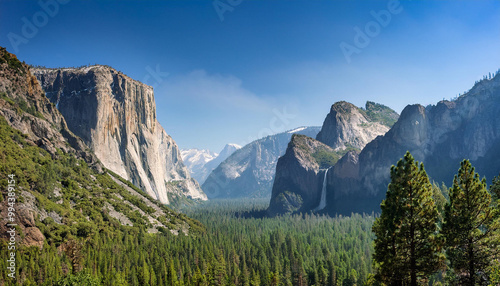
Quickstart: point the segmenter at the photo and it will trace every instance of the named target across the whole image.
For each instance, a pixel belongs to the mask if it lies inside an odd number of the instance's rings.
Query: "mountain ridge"
[[[15,55],[8,53],[5,48],[0,47],[0,126],[2,170],[0,174],[0,183],[2,191],[0,198],[0,212],[3,217],[7,218],[15,205],[15,214],[11,222],[16,224],[16,246],[35,246],[42,249],[46,243],[61,252],[71,241],[78,239],[87,239],[97,233],[104,231],[110,234],[122,231],[142,231],[146,233],[169,232],[176,235],[180,233],[187,234],[192,230],[203,231],[203,227],[197,222],[174,212],[127,181],[106,169],[81,138],[74,134],[68,127],[64,117],[48,99],[28,65],[19,61]],[[2,223],[0,237],[6,241],[12,238],[7,231],[9,228],[6,223]],[[15,202],[5,199],[15,197]],[[6,187],[8,181],[11,188]]]
[[[258,197],[271,197],[272,185],[274,177],[275,169],[279,156],[284,154],[291,137],[295,133],[304,134],[315,137],[319,131],[320,127],[308,127],[302,126],[284,132],[262,138],[254,141],[244,146],[235,152],[215,168],[202,186],[203,189],[209,198],[235,198]]]
[[[342,214],[378,212],[389,181],[389,169],[408,151],[419,161],[425,164],[427,173],[431,180],[450,184],[462,159],[469,159],[479,173],[490,180],[500,172],[500,119],[495,115],[500,113],[500,73],[496,72],[495,77],[477,82],[469,91],[452,101],[443,100],[434,105],[423,106],[418,104],[409,105],[405,107],[398,119],[386,133],[373,139],[361,151],[351,150],[335,163],[327,175],[326,192],[327,205],[324,211],[331,215]],[[288,209],[278,205],[274,210],[272,203],[268,211],[272,214],[279,210]],[[319,193],[317,186],[313,183],[308,187],[316,191],[311,196],[316,199]],[[331,142],[341,138],[337,132]],[[299,211],[308,211],[313,209],[303,208]],[[273,187],[273,197],[279,196],[279,192],[275,195]],[[287,172],[285,165],[283,172]],[[288,191],[282,188],[281,192]]]

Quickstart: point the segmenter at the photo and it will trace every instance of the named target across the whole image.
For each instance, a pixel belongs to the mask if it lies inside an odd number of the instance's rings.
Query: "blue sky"
[[[345,99],[361,107],[368,100],[385,104],[399,112],[408,104],[419,103],[426,105],[454,97],[470,88],[477,79],[500,68],[500,1],[401,1],[398,7],[395,1],[331,1],[229,0],[201,1],[67,1],[63,5],[54,0],[30,1],[1,1],[0,6],[0,44],[28,63],[50,67],[77,66],[96,63],[109,65],[136,79],[154,86],[159,121],[181,148],[208,148],[217,152],[227,143],[245,144],[259,137],[305,125],[321,125],[332,103]],[[358,50],[347,57],[341,48],[342,43]],[[36,31],[23,31],[26,21],[39,25]],[[368,42],[356,41],[357,28],[367,35]],[[378,23],[374,15],[386,15],[382,24]],[[214,5],[226,10],[218,13]],[[42,8],[48,4],[50,15]]]

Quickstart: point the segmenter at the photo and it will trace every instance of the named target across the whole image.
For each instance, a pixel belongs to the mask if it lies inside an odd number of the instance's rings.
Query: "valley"
[[[500,37],[500,1],[305,1],[148,1],[43,0],[37,1],[0,1],[0,286],[424,286],[500,286],[500,68]]]
[[[500,170],[500,165],[485,154],[497,154],[495,141],[499,134],[488,132],[500,126],[495,119],[484,124],[485,114],[496,114],[499,104],[499,72],[479,82],[468,92],[453,101],[444,101],[426,108],[416,105],[408,106],[400,116],[388,107],[369,101],[362,109],[343,101],[333,104],[322,127],[302,127],[260,139],[242,147],[228,143],[220,155],[198,150],[183,151],[182,156],[199,171],[195,176],[211,173],[201,187],[190,175],[182,161],[181,152],[155,119],[155,107],[152,90],[109,67],[99,66],[71,69],[32,68],[2,49],[1,135],[2,139],[2,185],[7,190],[7,173],[18,181],[16,231],[18,266],[12,274],[22,278],[23,285],[64,285],[73,281],[81,285],[373,285],[376,271],[371,261],[374,255],[372,226],[378,219],[390,169],[385,162],[396,162],[400,150],[408,149],[428,163],[431,177],[442,179],[453,170],[451,163],[468,155],[480,172],[492,177],[486,170]],[[444,181],[432,185],[432,200],[438,202],[441,217],[450,198]],[[171,174],[164,181],[164,189],[155,187],[156,174],[144,170],[154,170]],[[441,283],[444,273],[437,271],[425,281]],[[479,150],[472,135],[478,137],[491,136]],[[8,208],[9,200],[4,199],[0,202],[4,216],[14,208]],[[7,267],[7,251],[3,251],[0,267]],[[451,142],[451,154],[438,151]],[[434,163],[437,155],[450,172]],[[458,148],[452,136],[461,138],[462,146]],[[2,249],[7,249],[6,235],[2,235]],[[356,191],[360,183],[365,185],[363,194]],[[449,125],[449,118],[453,118],[457,123]],[[102,113],[87,113],[92,108]],[[4,272],[1,281],[9,281]],[[374,173],[383,172],[367,181]],[[7,236],[7,224],[2,229]],[[122,117],[132,121],[116,120]]]

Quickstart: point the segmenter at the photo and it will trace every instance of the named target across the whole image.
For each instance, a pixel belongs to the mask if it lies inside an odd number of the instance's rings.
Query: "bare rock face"
[[[0,238],[4,239],[8,242],[11,238],[11,233],[15,233],[15,242],[28,246],[36,246],[42,249],[45,238],[41,231],[35,225],[34,215],[37,212],[32,208],[25,204],[18,204],[16,207],[16,212],[12,222],[4,218],[0,224],[0,232],[1,230]],[[0,203],[0,215],[5,218],[8,218],[8,200],[5,200]],[[12,225],[16,225],[15,229]]]
[[[135,80],[109,67],[97,65],[78,69],[71,68],[55,69],[35,68],[33,72],[50,100],[64,116],[70,130],[83,139],[103,164],[107,168],[133,183],[153,197],[164,203],[169,203],[168,192],[206,201],[206,197],[196,181],[192,179],[182,161],[180,152],[175,142],[165,131],[156,118],[156,109],[153,88]]]
[[[330,113],[326,117],[321,130],[317,135],[316,139],[331,147],[336,150],[343,150],[349,147],[361,150],[368,143],[378,136],[386,133],[390,129],[390,125],[399,117],[396,112],[382,105],[371,102],[367,102],[366,109],[361,109],[350,103],[342,101],[332,105]]]
[[[27,227],[24,232],[25,236],[25,239],[23,240],[23,244],[27,246],[37,246],[38,248],[42,248],[44,243],[45,238],[41,231],[36,227]]]
[[[66,152],[75,153],[78,157],[83,158],[90,166],[99,171],[102,171],[102,166],[96,156],[92,154],[83,141],[70,131],[64,118],[56,109],[54,105],[47,99],[35,76],[33,75],[29,66],[19,61],[16,56],[7,52],[5,48],[0,47],[0,115],[4,117],[10,126],[28,135],[28,141],[44,149],[55,157],[56,147]]]
[[[321,189],[325,170],[320,168],[322,164],[317,154],[330,153],[334,154],[334,150],[328,146],[312,138],[302,135],[294,134],[291,139],[285,154],[278,160],[273,188],[268,214],[272,216],[279,214],[283,214],[298,211],[306,211],[311,209],[318,205],[320,198]]]
[[[451,185],[454,175],[460,166],[460,160],[469,159],[480,175],[486,177],[488,181],[499,174],[500,168],[500,102],[500,77],[498,73],[495,78],[480,81],[466,94],[453,101],[442,101],[437,104],[424,107],[420,105],[410,105],[405,108],[396,124],[386,134],[375,139],[362,150],[357,159],[351,159],[353,166],[342,166],[338,164],[334,167],[334,171],[328,173],[328,187],[330,211],[334,213],[366,212],[379,211],[379,205],[385,195],[389,181],[390,167],[398,161],[408,151],[419,161],[424,163],[427,172],[431,180]],[[358,168],[359,172],[357,176],[352,176],[347,180],[345,175],[348,169]]]

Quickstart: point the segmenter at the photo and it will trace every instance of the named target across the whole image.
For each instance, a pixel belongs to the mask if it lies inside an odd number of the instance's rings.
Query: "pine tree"
[[[332,260],[329,260],[328,263],[328,283],[326,284],[331,285],[337,285],[337,281],[336,272],[335,266]]]
[[[193,285],[196,286],[203,286],[207,285],[206,277],[202,274],[200,269],[198,266],[197,268],[193,278]]]
[[[498,176],[493,179],[492,184],[490,187],[490,193],[494,202],[497,202],[500,198],[500,173],[499,176]]]
[[[386,198],[381,205],[382,212],[380,217],[376,219],[372,229],[376,236],[374,259],[378,266],[376,279],[389,285],[417,285],[425,280],[431,274],[437,271],[442,264],[444,259],[441,252],[442,243],[437,234],[438,211],[434,202],[432,187],[422,164],[418,164],[408,151],[403,158],[396,165],[391,167],[391,182],[388,187]]]
[[[436,206],[440,215],[442,215],[444,212],[444,208],[447,202],[447,200],[443,194],[441,188],[435,183],[432,184],[433,194],[433,198]]]
[[[170,266],[168,276],[168,285],[173,286],[175,286],[177,284],[178,280],[177,274],[174,267],[173,263],[170,263]]]
[[[317,272],[318,274],[318,278],[317,285],[328,285],[328,272],[324,267],[322,263],[321,262],[318,266]]]
[[[498,226],[496,221],[498,217],[498,210],[494,208],[491,202],[491,196],[486,188],[486,183],[485,179],[481,180],[468,160],[464,160],[458,172],[454,179],[453,186],[449,191],[450,200],[445,209],[445,220],[443,224],[443,233],[446,239],[446,252],[452,268],[459,281],[460,285],[483,285],[487,282],[486,272],[494,257],[498,258],[498,253],[496,250],[499,243]]]
[[[259,286],[261,285],[261,281],[259,273],[254,270],[252,270],[252,274],[250,284],[252,286]]]

